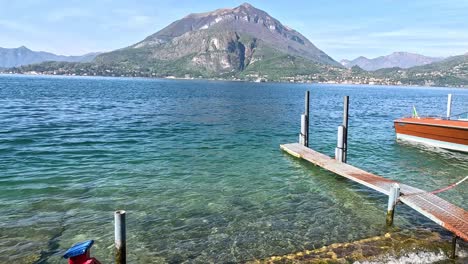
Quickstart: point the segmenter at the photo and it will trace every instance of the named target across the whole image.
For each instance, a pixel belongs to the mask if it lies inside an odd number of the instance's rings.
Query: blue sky
[[[468,1],[464,0],[455,1],[415,0],[335,1],[331,0],[287,1],[252,0],[248,2],[265,11],[285,24],[299,31],[317,46],[335,59],[352,58],[363,55],[370,58],[391,53],[395,51],[407,51],[432,56],[448,56],[462,54],[468,52]],[[124,47],[135,43],[190,13],[210,11],[218,8],[238,6],[246,1],[158,0],[154,1],[146,0],[135,1],[113,0],[69,0],[65,1],[53,0],[0,0],[0,47],[12,48],[24,45],[34,50],[41,50],[67,55],[76,55],[96,51],[108,51]]]

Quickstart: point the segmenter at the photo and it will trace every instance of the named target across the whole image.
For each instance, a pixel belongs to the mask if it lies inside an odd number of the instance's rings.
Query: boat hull
[[[426,119],[407,118],[394,121],[397,139],[415,142],[441,148],[464,152],[468,152],[468,122],[462,121],[457,121],[434,119]]]

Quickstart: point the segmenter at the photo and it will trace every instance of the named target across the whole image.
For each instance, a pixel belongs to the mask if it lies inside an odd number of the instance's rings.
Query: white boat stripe
[[[464,152],[468,152],[468,145],[459,144],[431,139],[424,138],[420,137],[397,133],[396,135],[398,139],[416,142],[441,148],[458,151]]]

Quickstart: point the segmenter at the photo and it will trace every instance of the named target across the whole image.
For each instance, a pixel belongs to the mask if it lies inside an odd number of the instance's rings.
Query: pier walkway
[[[365,171],[345,163],[336,160],[328,156],[313,150],[298,143],[280,145],[281,149],[295,157],[303,159],[332,172],[389,196],[391,188],[394,183],[400,184],[400,192],[399,201],[405,204],[443,227],[462,239],[468,242],[468,212],[442,199],[435,195],[420,189],[403,184]]]

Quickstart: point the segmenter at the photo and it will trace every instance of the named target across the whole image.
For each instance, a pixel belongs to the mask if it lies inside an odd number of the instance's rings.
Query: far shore
[[[138,79],[161,80],[203,81],[211,81],[234,82],[262,83],[271,83],[294,84],[318,84],[329,85],[352,86],[360,86],[383,87],[409,87],[432,88],[460,89],[464,89],[468,88],[468,84],[463,86],[433,86],[425,85],[403,84],[379,84],[359,83],[339,82],[331,81],[323,82],[301,81],[273,81],[269,80],[261,81],[250,80],[234,79],[208,78],[188,78],[171,76],[165,77],[157,77],[135,76],[127,76],[93,75],[86,75],[64,74],[47,74],[37,73],[33,74],[29,73],[22,73],[0,72],[0,75],[25,76],[36,76],[59,77],[70,77],[93,78],[119,78]]]

